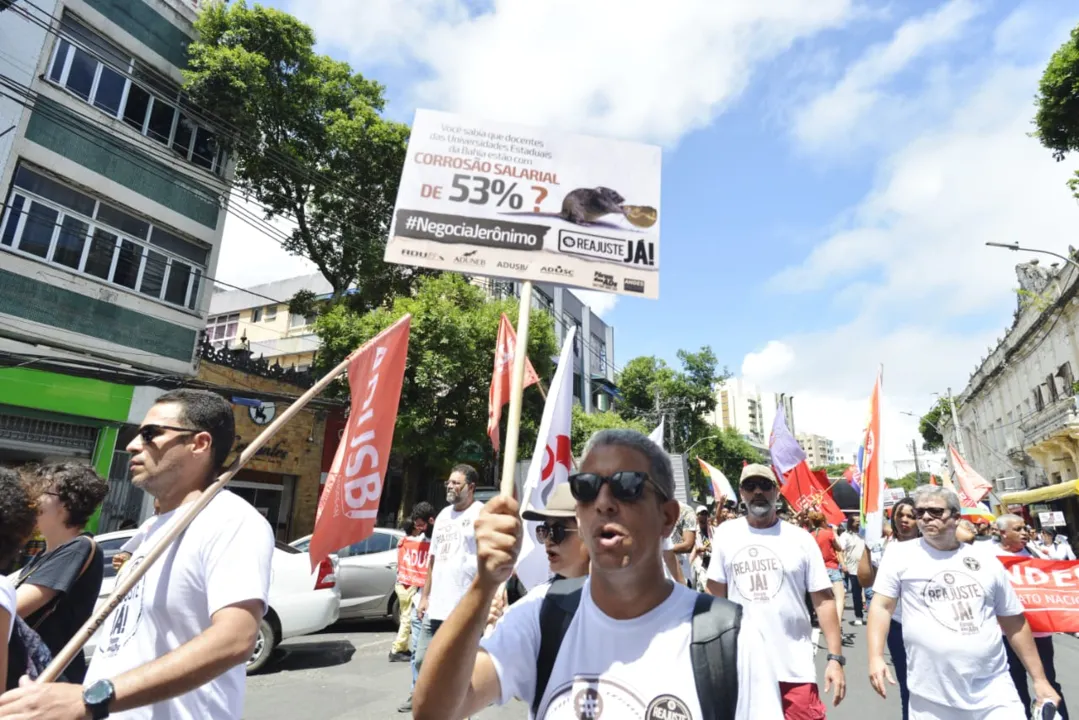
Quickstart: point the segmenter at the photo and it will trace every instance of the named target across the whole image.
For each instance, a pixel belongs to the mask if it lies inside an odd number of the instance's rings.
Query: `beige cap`
[[[570,518],[575,517],[576,501],[571,492],[569,482],[564,482],[555,488],[548,499],[546,508],[535,508],[531,506],[522,513],[523,520],[540,521],[552,518]]]
[[[771,468],[765,465],[759,464],[749,464],[743,468],[740,479],[741,482],[753,477],[768,479],[774,484],[778,485],[775,474]]]

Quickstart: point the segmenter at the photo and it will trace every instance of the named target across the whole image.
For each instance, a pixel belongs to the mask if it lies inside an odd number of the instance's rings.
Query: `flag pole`
[[[135,586],[148,570],[187,528],[195,518],[229,482],[243,466],[247,464],[267,442],[311,400],[330,385],[336,378],[347,370],[354,352],[347,357],[274,419],[239,455],[225,472],[203,492],[191,507],[154,546],[139,565],[120,577],[116,586],[106,602],[96,610],[47,667],[36,680],[42,683],[55,682],[112,611],[118,606],[125,595]]]
[[[507,425],[506,439],[503,451],[503,470],[500,488],[501,496],[513,497],[515,486],[515,475],[518,451],[518,445],[524,378],[526,366],[532,291],[533,286],[531,280],[524,280],[521,286],[518,321],[516,330],[517,334],[517,343],[515,349]]]

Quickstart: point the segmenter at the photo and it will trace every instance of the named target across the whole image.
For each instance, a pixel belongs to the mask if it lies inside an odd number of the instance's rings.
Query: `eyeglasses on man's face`
[[[140,427],[136,433],[146,445],[154,441],[153,440],[169,431],[186,434],[197,433],[201,431],[191,428],[157,424],[147,424]]]
[[[948,508],[934,507],[914,507],[914,513],[915,519],[920,519],[927,515],[932,519],[943,519],[949,512]]]

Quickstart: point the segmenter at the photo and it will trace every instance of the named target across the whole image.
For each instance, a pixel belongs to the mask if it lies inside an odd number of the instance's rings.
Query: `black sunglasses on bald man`
[[[751,493],[759,491],[764,492],[769,492],[776,486],[770,479],[761,477],[750,477],[740,482],[740,488]]]
[[[594,473],[577,473],[569,475],[569,482],[571,493],[578,502],[594,502],[598,496],[601,488],[604,484],[609,485],[613,497],[620,502],[634,502],[642,497],[645,484],[650,483],[660,497],[665,500],[669,497],[650,477],[648,473],[637,471],[621,471],[608,476],[604,476]]]

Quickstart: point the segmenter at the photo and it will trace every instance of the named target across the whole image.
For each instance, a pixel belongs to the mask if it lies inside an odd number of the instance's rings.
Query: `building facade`
[[[150,384],[151,378],[194,379],[198,371],[197,344],[206,319],[224,222],[231,169],[204,112],[183,104],[180,87],[198,4],[176,0],[39,0],[6,4],[0,15],[0,246],[0,464],[63,459],[89,462],[116,487],[101,512],[131,515],[141,500],[121,497],[123,428],[137,422],[161,389]]]
[[[807,457],[807,461],[811,467],[819,467],[834,464],[839,462],[833,441],[823,436],[811,434],[798,434],[797,440]]]
[[[1079,273],[1073,265],[1043,267],[1036,260],[1016,266],[1020,289],[1012,326],[980,362],[962,392],[954,399],[967,461],[1002,493],[1062,484],[1079,478],[1079,409],[1076,405],[1075,369],[1079,363]],[[946,444],[958,445],[958,434],[950,416],[945,413],[939,426]],[[1074,502],[1069,500],[1067,509],[1074,512]]]
[[[788,428],[795,433],[794,419],[793,396],[783,393],[764,392],[757,386],[741,378],[730,378],[716,387],[716,408],[707,418],[714,426],[724,429],[733,428],[768,459],[769,455],[768,443],[778,408],[781,404],[785,410]]]
[[[333,288],[321,274],[317,273],[253,286],[245,290],[232,290],[214,293],[210,301],[207,336],[216,347],[245,347],[256,358],[263,358],[270,363],[304,372],[313,364],[319,341],[313,330],[315,318],[289,313],[288,302],[299,291],[313,292],[316,299],[329,298]]]
[[[553,319],[557,342],[561,345],[569,329],[575,327],[573,393],[586,412],[610,410],[612,396],[615,391],[614,340],[614,327],[606,322],[568,288],[546,283],[533,283],[532,307],[547,312]],[[474,277],[473,282],[495,297],[520,297],[522,283]]]

